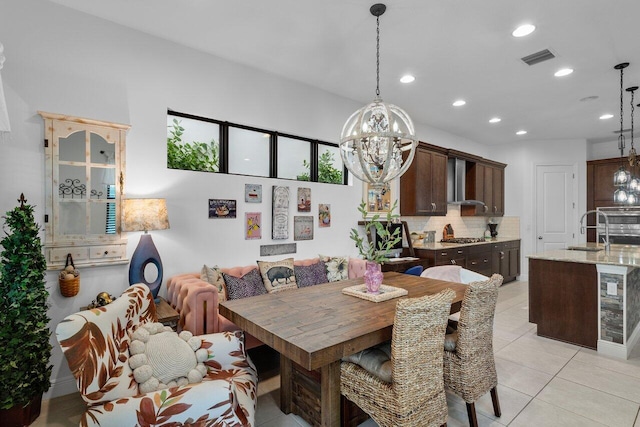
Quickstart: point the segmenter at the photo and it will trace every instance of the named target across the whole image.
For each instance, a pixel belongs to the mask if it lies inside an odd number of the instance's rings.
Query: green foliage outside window
[[[210,143],[192,141],[191,143],[182,141],[185,128],[180,125],[180,121],[174,118],[172,125],[168,127],[167,148],[167,168],[176,169],[215,172],[219,171],[219,159],[218,144],[212,139]]]
[[[341,170],[337,169],[333,166],[334,160],[334,154],[327,150],[318,158],[318,182],[338,184],[341,184],[343,179]],[[310,181],[310,176],[309,172],[305,172],[297,176],[297,180],[304,181]],[[310,163],[303,159],[303,167],[309,171],[310,169]]]

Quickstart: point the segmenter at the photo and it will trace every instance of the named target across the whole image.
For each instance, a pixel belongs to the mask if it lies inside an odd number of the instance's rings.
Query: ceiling
[[[387,2],[387,11],[380,19],[380,90],[382,98],[405,109],[414,120],[484,144],[498,144],[555,139],[585,139],[595,142],[616,140],[615,130],[619,128],[619,72],[612,67],[621,62],[631,63],[625,71],[625,87],[640,85],[640,0],[522,0],[448,1],[395,0]],[[365,104],[375,98],[375,57],[376,23],[368,8],[375,2],[360,0],[234,0],[190,0],[178,2],[174,0],[49,0],[56,3],[224,58],[311,85]],[[531,66],[524,64],[520,58],[544,49],[552,51],[557,58]],[[515,38],[510,33],[524,22],[536,24],[537,30],[527,37]],[[625,129],[630,126],[630,98],[625,91]],[[563,67],[574,68],[574,73],[563,78],[553,77],[554,72]],[[398,79],[406,72],[415,75],[417,81],[403,85]],[[453,101],[462,98],[468,103],[462,107],[452,107]],[[603,113],[615,114],[613,119],[599,120]],[[496,115],[503,120],[491,125],[488,120]],[[515,131],[527,130],[527,135],[516,136]],[[422,139],[428,141],[428,136],[418,135]]]

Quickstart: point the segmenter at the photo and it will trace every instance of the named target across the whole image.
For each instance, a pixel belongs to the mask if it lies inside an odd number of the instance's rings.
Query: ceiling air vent
[[[555,56],[552,52],[547,49],[543,50],[524,57],[520,59],[529,66],[545,61],[555,58]]]

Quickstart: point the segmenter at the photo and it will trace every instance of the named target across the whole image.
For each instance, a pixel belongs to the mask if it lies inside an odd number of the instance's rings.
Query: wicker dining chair
[[[444,369],[444,378],[445,386],[463,399],[466,403],[470,426],[477,427],[477,421],[475,403],[482,395],[491,392],[495,417],[500,417],[501,413],[497,391],[498,380],[495,365],[493,346],[493,323],[498,292],[503,280],[502,276],[494,273],[489,280],[478,282],[470,282],[463,298],[457,330],[453,334],[445,336]]]
[[[341,393],[365,412],[381,427],[421,427],[446,425],[448,411],[444,389],[442,361],[445,331],[452,301],[455,296],[455,291],[447,289],[437,294],[418,298],[398,300],[392,334],[390,357],[391,373],[390,382],[385,381],[356,364],[345,361],[341,362]]]

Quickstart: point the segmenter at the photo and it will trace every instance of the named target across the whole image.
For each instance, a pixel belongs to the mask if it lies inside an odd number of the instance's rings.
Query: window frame
[[[218,142],[219,140],[219,159],[218,172],[211,173],[222,173],[232,175],[279,179],[301,182],[313,182],[325,184],[340,185],[348,185],[348,170],[342,163],[342,182],[338,184],[323,182],[318,182],[318,166],[320,147],[325,146],[333,147],[339,149],[339,144],[278,131],[264,129],[246,125],[199,116],[167,109],[167,117],[181,118],[212,123],[218,125],[219,129]],[[229,172],[229,130],[231,127],[270,135],[269,140],[269,176],[240,174]],[[309,173],[310,177],[309,181],[301,181],[297,179],[278,177],[278,137],[299,140],[310,144],[310,168]],[[208,172],[206,171],[195,171],[198,172]]]

